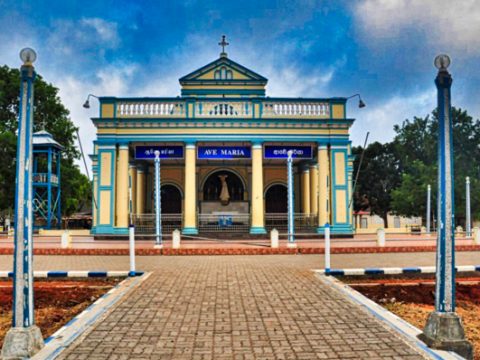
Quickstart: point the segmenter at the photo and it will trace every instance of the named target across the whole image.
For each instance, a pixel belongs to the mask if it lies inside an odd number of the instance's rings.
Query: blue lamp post
[[[155,169],[155,209],[156,231],[156,247],[159,248],[163,247],[162,240],[161,215],[161,191],[160,168],[160,151],[156,150],[154,153],[155,157],[154,161]]]
[[[21,68],[21,81],[18,126],[16,175],[15,206],[14,270],[13,287],[13,313],[12,328],[7,332],[2,350],[2,359],[19,359],[30,358],[44,346],[41,330],[35,325],[34,317],[33,282],[33,253],[32,234],[33,226],[32,195],[33,121],[34,82],[36,75],[33,63],[36,59],[36,52],[28,47],[20,51],[20,58],[24,63]]]
[[[424,331],[419,337],[429,346],[438,349],[453,351],[468,359],[472,359],[473,355],[472,345],[465,338],[464,331],[460,317],[455,313],[455,281],[454,202],[453,151],[453,133],[451,107],[451,91],[452,78],[447,69],[450,64],[450,58],[446,55],[438,55],[435,60],[435,65],[439,71],[435,81],[437,89],[438,105],[438,120],[439,124],[438,137],[438,215],[436,269],[435,311],[429,315]]]
[[[294,230],[294,206],[293,183],[293,171],[292,167],[293,163],[293,151],[289,150],[287,153],[287,172],[288,194],[288,199],[287,203],[288,207],[288,240],[287,247],[296,247],[295,241]]]

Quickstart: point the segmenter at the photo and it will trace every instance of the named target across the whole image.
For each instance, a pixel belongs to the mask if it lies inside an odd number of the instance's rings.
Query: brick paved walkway
[[[318,256],[228,256],[198,257],[156,257],[148,266],[155,269],[152,275],[120,304],[84,338],[73,344],[61,358],[72,359],[297,359],[423,359],[419,353],[372,317],[314,276],[310,269],[318,267]]]

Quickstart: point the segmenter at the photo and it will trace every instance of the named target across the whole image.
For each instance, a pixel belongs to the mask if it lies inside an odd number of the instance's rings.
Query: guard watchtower
[[[50,133],[43,130],[33,134],[33,191],[32,204],[34,216],[34,228],[40,228],[49,229],[61,227],[61,204],[60,197],[61,193],[60,186],[60,166],[61,152],[64,148],[59,143],[55,141]]]

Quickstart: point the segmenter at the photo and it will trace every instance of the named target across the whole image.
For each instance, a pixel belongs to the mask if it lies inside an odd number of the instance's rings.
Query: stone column
[[[137,170],[136,193],[136,213],[139,214],[144,214],[145,212],[145,200],[146,202],[145,195],[146,178],[145,169],[142,167],[138,167]]]
[[[252,173],[251,196],[251,225],[250,234],[266,234],[264,219],[264,207],[263,184],[263,154],[262,152],[263,148],[261,143],[252,143]]]
[[[128,144],[120,144],[118,147],[118,156],[116,174],[117,174],[116,183],[116,220],[115,225],[121,233],[124,229],[126,234],[128,230],[129,221],[128,216],[128,192],[129,174],[128,170],[129,166],[129,149]]]
[[[322,233],[326,222],[330,223],[330,217],[329,190],[329,186],[328,186],[330,174],[330,169],[328,155],[328,149],[327,145],[318,145],[318,161],[319,183],[318,218],[319,219],[318,226],[318,232]]]
[[[184,222],[183,227],[183,234],[188,234],[193,235],[198,234],[197,223],[197,212],[196,169],[196,147],[195,143],[187,143],[185,147],[185,191],[184,189],[185,197]]]
[[[314,164],[310,166],[310,214],[318,216],[318,182],[319,178],[318,171],[318,164]]]
[[[302,195],[302,213],[305,214],[310,214],[311,210],[310,201],[310,171],[308,167],[307,167],[303,169],[302,170],[301,177],[302,185],[301,189]]]

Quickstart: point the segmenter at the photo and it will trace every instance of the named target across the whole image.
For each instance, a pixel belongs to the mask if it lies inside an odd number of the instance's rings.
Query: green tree
[[[75,145],[77,129],[69,117],[69,112],[60,101],[57,88],[43,80],[41,76],[37,76],[35,83],[34,116],[34,131],[46,130],[65,148],[62,153],[61,168],[62,214],[68,215],[77,210],[83,203],[90,204],[91,193],[89,180],[80,171],[74,162],[80,155]],[[16,137],[16,132],[18,125],[19,95],[20,83],[20,73],[18,69],[12,69],[3,65],[0,70],[0,165],[2,170],[0,174],[0,210],[13,209],[15,177]]]
[[[367,146],[365,150],[363,162],[359,174],[354,196],[354,207],[355,211],[364,210],[368,210],[371,214],[375,214],[381,217],[384,221],[385,226],[388,226],[387,221],[387,214],[392,210],[391,201],[391,191],[400,184],[401,178],[399,170],[399,163],[393,151],[391,144],[383,144],[376,142]],[[357,174],[360,159],[363,147],[356,147],[351,150],[356,157],[354,163],[354,174]]]
[[[406,120],[399,126],[394,127],[396,134],[392,145],[399,162],[399,167],[402,171],[402,178],[401,185],[392,192],[392,209],[399,214],[409,216],[425,216],[427,184],[432,184],[432,199],[435,199],[435,195],[437,184],[437,154],[438,120],[436,110],[431,115],[424,118],[416,118],[412,121]],[[480,121],[472,118],[465,110],[452,108],[454,155],[455,205],[455,213],[457,224],[464,224],[465,214],[465,179],[468,175],[471,180],[471,194],[472,214],[473,218],[480,218],[480,183],[479,179],[480,171],[480,147]],[[432,208],[436,208],[436,201],[432,200]]]

